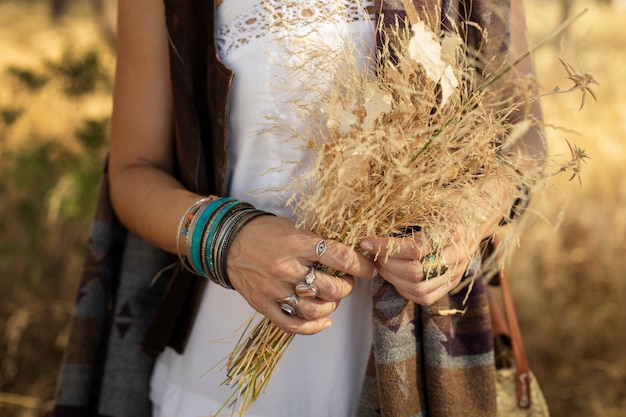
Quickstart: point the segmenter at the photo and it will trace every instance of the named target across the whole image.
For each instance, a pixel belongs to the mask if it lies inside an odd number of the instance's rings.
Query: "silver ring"
[[[421,259],[422,268],[425,280],[443,275],[449,268],[444,257],[442,253],[432,253],[428,255]]]
[[[305,277],[305,283],[308,285],[313,285],[316,279],[315,269],[314,267],[310,267],[310,269],[306,276]]]
[[[315,251],[318,261],[319,261],[322,255],[326,252],[327,246],[326,240],[322,239],[317,243],[315,247]]]
[[[304,280],[296,284],[295,289],[296,293],[299,297],[306,298],[315,298],[318,292],[318,288],[315,284],[316,277],[315,268],[311,267]]]
[[[293,294],[288,297],[277,299],[276,300],[279,304],[284,314],[291,316],[299,315],[297,309],[299,300],[296,294]]]

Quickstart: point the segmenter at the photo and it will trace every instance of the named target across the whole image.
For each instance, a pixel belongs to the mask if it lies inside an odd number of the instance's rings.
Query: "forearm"
[[[507,221],[511,216],[511,208],[522,199],[527,198],[528,189],[539,179],[542,174],[547,153],[545,136],[542,124],[542,110],[534,90],[525,95],[513,94],[511,99],[518,101],[513,103],[514,109],[508,121],[513,125],[523,122],[528,122],[528,128],[525,133],[511,143],[506,143],[500,153],[502,164],[497,178],[488,178],[484,187],[491,198],[491,202],[485,209],[487,221],[483,224],[483,231],[481,235],[484,238],[491,236],[503,220]],[[527,37],[526,20],[522,0],[512,0],[511,40],[509,54],[510,62],[527,52],[529,48]],[[534,63],[531,54],[513,69],[514,74],[508,74],[513,77],[524,76],[535,77]]]
[[[545,137],[541,122],[543,117],[540,103],[537,97],[537,91],[533,90],[522,96],[517,95],[518,102],[516,110],[511,115],[511,124],[526,120],[531,122],[529,129],[521,138],[510,145],[504,152],[521,155],[522,159],[533,164],[539,163],[543,164],[546,153],[546,146]],[[511,36],[509,55],[511,62],[528,51],[529,47],[525,12],[522,0],[512,0],[512,9]],[[535,68],[532,54],[530,54],[515,67],[513,77],[535,76]]]
[[[111,126],[111,142],[108,166],[111,199],[116,215],[129,230],[166,251],[176,252],[176,237],[178,224],[186,209],[200,197],[187,190],[174,177],[174,161],[172,153],[173,103],[170,79],[167,38],[163,18],[164,11],[162,3],[149,0],[124,0],[119,2],[117,63]]]
[[[176,242],[180,220],[189,206],[202,197],[187,190],[166,171],[154,165],[137,163],[133,165],[127,165],[120,167],[113,166],[109,167],[110,194],[115,212],[120,220],[129,230],[162,249],[175,254],[177,249]]]

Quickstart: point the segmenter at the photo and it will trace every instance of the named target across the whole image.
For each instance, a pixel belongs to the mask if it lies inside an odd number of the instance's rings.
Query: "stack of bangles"
[[[204,277],[228,289],[234,289],[227,275],[226,264],[228,251],[239,232],[253,219],[263,215],[273,215],[270,213],[257,209],[252,205],[233,198],[206,197],[199,200],[190,206],[182,218],[178,230],[176,245],[179,258],[183,266],[191,272]],[[184,245],[185,252],[181,252],[181,245]]]

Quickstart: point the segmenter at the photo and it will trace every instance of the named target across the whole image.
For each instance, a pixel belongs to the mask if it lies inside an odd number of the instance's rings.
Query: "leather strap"
[[[402,0],[403,5],[407,14],[410,23],[413,24],[417,23],[419,20],[419,14],[412,1],[408,0]]]
[[[496,304],[490,298],[490,305],[494,334],[507,334],[510,338],[515,360],[516,372],[516,389],[518,404],[518,408],[529,408],[531,404],[529,364],[524,347],[512,295],[509,286],[505,271],[502,265],[499,270],[499,280],[502,297],[502,302],[505,312],[505,318]],[[494,239],[494,247],[498,244],[497,239]],[[496,249],[496,257],[498,253]]]

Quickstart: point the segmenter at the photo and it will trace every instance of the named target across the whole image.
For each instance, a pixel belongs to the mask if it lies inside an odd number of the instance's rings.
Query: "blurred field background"
[[[50,0],[0,0],[0,416],[30,417],[44,415],[54,392],[56,374],[66,338],[66,329],[79,276],[83,250],[106,149],[114,59],[111,17],[100,12],[111,0],[72,0],[66,9],[52,9]],[[589,72],[601,84],[593,86],[598,98],[597,104],[588,93],[584,108],[579,111],[581,93],[545,96],[542,100],[551,154],[566,159],[569,152],[565,139],[585,149],[592,156],[582,171],[582,186],[562,175],[535,197],[523,222],[510,227],[523,228],[518,249],[507,265],[531,365],[540,381],[554,416],[626,416],[626,210],[625,162],[626,144],[626,84],[621,78],[626,64],[626,10],[606,1],[526,0],[531,42],[537,43],[562,21],[565,7],[571,16],[586,8],[589,12],[569,27],[566,33],[535,53],[536,66],[544,92],[571,87],[558,57],[579,71]]]

